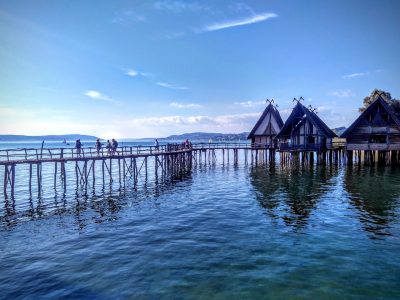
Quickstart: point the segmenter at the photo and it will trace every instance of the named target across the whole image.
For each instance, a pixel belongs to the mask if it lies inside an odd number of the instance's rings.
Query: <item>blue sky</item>
[[[265,107],[265,99],[274,97],[285,120],[293,106],[291,99],[302,96],[306,103],[318,108],[319,114],[330,127],[349,126],[358,114],[357,110],[365,96],[375,88],[383,89],[400,99],[400,1],[242,1],[149,1],[0,1],[0,134],[61,134],[72,133],[91,134],[107,138],[126,138],[159,137],[187,132],[202,131],[227,133],[249,131]]]

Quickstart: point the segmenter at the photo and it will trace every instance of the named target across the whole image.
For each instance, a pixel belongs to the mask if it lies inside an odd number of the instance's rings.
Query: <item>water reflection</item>
[[[322,195],[328,192],[335,182],[330,179],[338,174],[338,169],[334,167],[310,166],[298,165],[284,166],[272,163],[266,166],[257,167],[252,169],[251,174],[251,182],[257,192],[256,197],[261,206],[266,209],[266,213],[274,220],[282,219],[287,226],[291,226],[296,229],[300,229],[306,226],[310,215],[316,207]]]
[[[400,192],[400,169],[391,167],[378,167],[367,167],[361,168],[355,167],[346,169],[344,179],[344,186],[350,197],[350,204],[358,210],[358,217],[364,229],[369,232],[379,235],[389,235],[390,223],[396,216],[396,210],[399,206]]]
[[[151,197],[156,198],[165,193],[174,190],[175,186],[181,182],[187,185],[191,185],[193,181],[191,173],[176,176],[162,182],[148,182],[146,179],[139,184],[132,180],[116,185],[112,183],[104,184],[100,189],[94,185],[90,192],[80,185],[77,186],[73,193],[67,194],[63,192],[61,193],[56,189],[52,191],[52,196],[43,194],[33,198],[31,193],[27,201],[22,202],[16,207],[14,199],[6,199],[4,203],[4,207],[0,213],[0,230],[5,229],[10,229],[19,223],[44,217],[68,215],[73,217],[77,226],[79,231],[83,230],[89,222],[100,223],[118,219],[119,213],[127,204],[132,205],[137,205],[142,201]]]

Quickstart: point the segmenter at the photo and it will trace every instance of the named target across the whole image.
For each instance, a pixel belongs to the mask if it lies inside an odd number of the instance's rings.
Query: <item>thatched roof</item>
[[[361,115],[342,133],[340,137],[343,138],[347,138],[357,126],[364,125],[370,125],[366,120],[366,116],[379,105],[381,105],[392,119],[399,128],[400,128],[400,121],[396,113],[384,99],[380,96],[376,99],[376,100],[369,105],[365,111],[363,111]],[[377,125],[383,121],[379,119],[381,115],[376,115],[376,119],[375,117],[373,121]]]
[[[268,114],[270,112],[271,112],[271,116],[275,119],[280,129],[283,125],[284,124],[279,112],[275,106],[271,104],[269,104],[266,108],[261,116],[248,136],[248,139],[250,139],[255,136],[254,135],[257,130],[262,123],[264,119]]]
[[[317,114],[311,111],[299,102],[298,102],[294,108],[293,108],[292,112],[286,121],[283,127],[276,137],[279,138],[286,137],[290,136],[294,128],[299,125],[307,119],[318,130],[320,134],[324,135],[327,139],[328,138],[338,137],[317,115]]]

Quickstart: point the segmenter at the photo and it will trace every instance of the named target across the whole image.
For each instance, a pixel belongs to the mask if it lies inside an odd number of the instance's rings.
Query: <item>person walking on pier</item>
[[[155,150],[158,151],[159,151],[159,144],[158,139],[155,139]]]
[[[111,144],[110,140],[107,140],[107,146],[106,144],[107,154],[110,155],[111,155],[112,148],[112,144]]]
[[[77,151],[77,154],[80,158],[81,154],[81,150],[82,146],[80,139],[77,139],[75,145],[75,147]]]
[[[190,144],[191,144],[189,140],[187,138],[184,145],[184,148],[189,149],[190,148]]]
[[[115,139],[112,139],[111,149],[112,151],[112,155],[115,155],[116,151],[118,153],[117,151],[118,143]]]
[[[102,142],[101,144],[100,139],[97,139],[95,144],[96,152],[97,150],[97,155],[100,155],[100,152],[102,148]]]

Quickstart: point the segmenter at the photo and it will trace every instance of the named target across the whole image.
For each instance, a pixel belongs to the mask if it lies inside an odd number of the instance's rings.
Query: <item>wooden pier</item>
[[[94,148],[83,148],[79,150],[72,148],[13,149],[0,150],[0,167],[4,168],[3,193],[5,199],[15,198],[16,174],[20,168],[24,175],[21,179],[26,181],[18,184],[27,185],[27,190],[30,194],[34,191],[41,195],[43,187],[43,166],[52,165],[52,181],[47,180],[46,187],[53,185],[55,190],[61,190],[65,194],[70,183],[75,181],[75,186],[87,194],[90,187],[110,185],[116,181],[123,187],[127,184],[137,185],[140,177],[146,183],[149,177],[157,183],[161,183],[179,178],[191,172],[193,166],[205,164],[215,164],[218,158],[223,165],[238,165],[239,159],[246,164],[273,163],[278,160],[283,165],[293,164],[315,165],[350,165],[354,162],[361,161],[361,154],[357,152],[354,157],[346,150],[346,146],[343,142],[333,143],[331,149],[308,149],[296,148],[286,149],[272,148],[267,145],[244,143],[198,143],[186,147],[182,144],[172,144],[156,146],[145,146],[119,147],[115,153],[111,153],[104,149],[98,151]],[[396,155],[394,159],[399,160],[400,155]],[[65,171],[69,165],[69,172]]]
[[[62,191],[66,193],[68,184],[71,184],[71,178],[67,179],[68,174],[73,177],[76,187],[82,188],[86,195],[89,187],[94,187],[98,181],[104,186],[118,180],[118,183],[122,186],[129,182],[136,186],[140,177],[146,182],[149,175],[157,183],[172,180],[191,172],[193,165],[208,163],[215,164],[217,160],[216,150],[222,153],[222,164],[238,164],[239,158],[239,151],[243,151],[244,162],[257,164],[259,160],[275,160],[275,149],[244,143],[200,143],[186,147],[182,144],[172,144],[156,146],[144,146],[120,147],[113,153],[104,148],[99,151],[92,147],[79,149],[69,148],[13,149],[0,150],[0,167],[4,168],[3,192],[5,199],[15,197],[16,173],[23,166],[28,167],[26,185],[31,196],[34,189],[40,197],[43,187],[43,165],[53,165],[53,183],[54,189],[61,187]],[[67,172],[67,163],[69,168],[73,167],[73,172]]]
[[[193,158],[193,149],[183,147],[179,145],[170,145],[155,147],[147,146],[119,147],[115,153],[111,153],[105,149],[98,151],[93,148],[84,148],[80,149],[68,148],[16,149],[0,150],[0,166],[4,166],[3,194],[6,199],[10,196],[14,199],[17,167],[22,165],[29,166],[27,185],[31,194],[34,180],[37,185],[37,190],[40,196],[42,189],[42,165],[47,164],[54,164],[54,189],[60,179],[64,193],[67,189],[67,179],[66,164],[74,164],[76,186],[82,186],[87,193],[88,183],[96,184],[96,180],[100,180],[104,185],[107,181],[111,183],[116,179],[121,184],[125,184],[126,180],[132,180],[133,184],[137,184],[139,175],[147,179],[149,172],[153,172],[149,168],[149,159],[153,160],[155,181],[163,181],[183,174],[191,170]],[[96,165],[101,165],[97,169]]]

